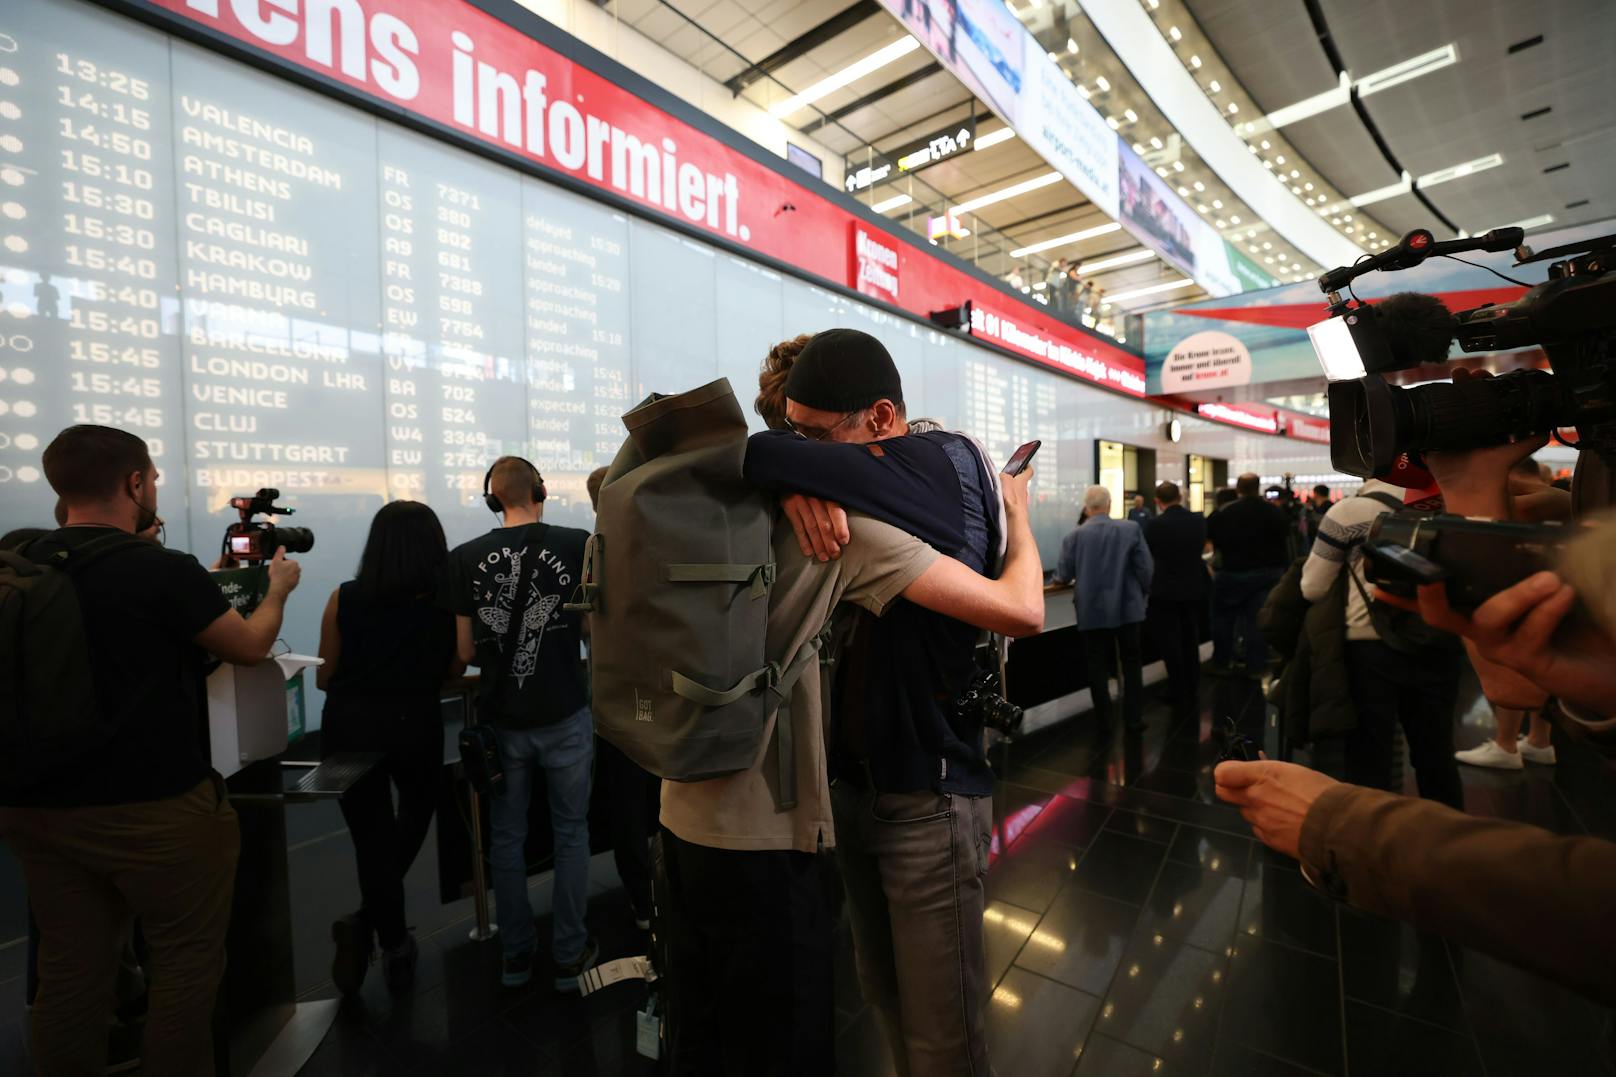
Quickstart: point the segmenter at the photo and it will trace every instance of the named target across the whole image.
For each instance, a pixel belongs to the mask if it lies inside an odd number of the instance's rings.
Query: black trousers
[[[660,780],[640,768],[606,740],[596,737],[596,799],[605,809],[617,871],[638,918],[649,919],[652,906],[650,842],[659,796]]]
[[[429,709],[423,707],[410,714],[394,712],[350,712],[326,715],[321,731],[324,754],[355,751],[384,752],[383,760],[343,795],[339,804],[354,844],[363,912],[384,948],[401,944],[406,934],[404,878],[421,848],[435,810],[437,786],[443,761],[443,723],[435,700]],[[396,811],[393,798],[394,788],[397,792]]]
[[[718,849],[686,843],[664,828],[657,908],[665,955],[671,1073],[707,1077],[816,1077],[834,1072],[833,909],[826,857],[790,850],[742,851]]]
[[[1112,708],[1107,679],[1120,661],[1124,719],[1128,727],[1136,727],[1142,722],[1143,694],[1139,622],[1113,628],[1082,630],[1088,678],[1096,714],[1108,725],[1112,720]]]
[[[1396,722],[1402,725],[1420,796],[1463,810],[1463,788],[1454,754],[1453,723],[1461,668],[1459,655],[1427,654],[1412,657],[1379,641],[1348,641],[1346,645],[1352,695],[1359,723],[1345,743],[1346,781],[1379,789],[1392,789]]]
[[[1192,713],[1197,706],[1200,673],[1199,632],[1200,611],[1206,606],[1206,599],[1172,600],[1153,597],[1150,601],[1146,623],[1157,650],[1165,663],[1168,680],[1168,695],[1175,709],[1181,713]]]

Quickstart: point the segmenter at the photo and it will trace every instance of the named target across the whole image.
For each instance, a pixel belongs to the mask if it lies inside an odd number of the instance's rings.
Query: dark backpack
[[[0,552],[0,654],[6,657],[0,664],[0,796],[22,795],[45,786],[82,758],[85,752],[109,743],[114,731],[95,698],[93,673],[74,576],[107,555],[144,545],[146,541],[124,532],[113,532],[72,549],[30,557],[28,549]]]

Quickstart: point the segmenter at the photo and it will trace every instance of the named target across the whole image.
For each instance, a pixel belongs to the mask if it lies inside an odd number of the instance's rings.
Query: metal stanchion
[[[488,885],[481,829],[480,796],[468,781],[467,787],[472,863],[472,877],[475,924],[468,937],[474,941],[485,941],[497,936],[499,929],[498,925],[491,922],[488,901]],[[475,685],[465,685],[462,696],[465,724],[469,726],[477,724],[474,697]]]

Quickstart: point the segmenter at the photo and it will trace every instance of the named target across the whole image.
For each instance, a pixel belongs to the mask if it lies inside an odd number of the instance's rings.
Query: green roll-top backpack
[[[687,392],[666,397],[655,393],[622,417],[629,436],[610,465],[599,492],[595,532],[587,547],[581,585],[570,607],[588,614],[593,711],[597,732],[649,773],[674,781],[700,781],[745,770],[760,760],[776,712],[782,808],[796,802],[789,715],[782,707],[810,651],[783,668],[766,658],[768,604],[775,571],[772,554],[774,501],[743,478],[748,426],[726,378]]]

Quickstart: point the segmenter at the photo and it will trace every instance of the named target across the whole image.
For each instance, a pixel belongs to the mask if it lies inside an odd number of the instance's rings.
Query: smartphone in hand
[[[1029,464],[1041,446],[1041,440],[1034,440],[1020,446],[1013,454],[1002,470],[1002,474],[1012,477],[1019,475]]]

